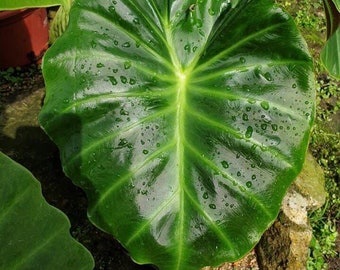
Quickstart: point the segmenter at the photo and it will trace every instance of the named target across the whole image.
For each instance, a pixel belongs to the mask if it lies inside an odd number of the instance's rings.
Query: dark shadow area
[[[41,128],[33,124],[30,126],[20,126],[16,129],[15,136],[11,137],[5,134],[4,129],[8,120],[14,121],[21,120],[22,115],[8,115],[6,108],[14,103],[19,101],[25,102],[25,98],[39,91],[42,83],[41,81],[26,89],[23,94],[19,91],[9,91],[12,93],[4,95],[5,91],[0,83],[0,151],[27,168],[41,183],[43,195],[49,203],[64,212],[70,220],[72,226],[70,230],[73,237],[83,244],[92,254],[96,262],[95,270],[149,270],[154,269],[152,266],[135,264],[131,259],[125,249],[111,236],[101,231],[91,224],[87,217],[87,200],[84,191],[78,187],[72,184],[71,180],[63,173],[59,157],[59,152],[57,148]],[[81,130],[81,123],[72,115],[73,128]],[[40,110],[42,99],[36,101],[36,105],[40,107],[36,110],[32,108],[32,114]],[[79,141],[79,146],[81,145],[81,141]]]

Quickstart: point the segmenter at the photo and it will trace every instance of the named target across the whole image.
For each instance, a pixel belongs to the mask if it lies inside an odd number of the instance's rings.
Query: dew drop
[[[118,82],[117,81],[114,76],[108,76],[109,79],[112,85],[117,85]]]
[[[198,19],[196,21],[196,25],[199,29],[200,28],[204,25],[203,24],[202,20]]]
[[[92,40],[91,43],[90,43],[92,48],[96,48],[97,44],[96,41]]]
[[[105,65],[101,63],[99,63],[95,66],[98,68],[102,68],[106,66]]]
[[[244,121],[248,121],[249,120],[248,115],[244,113],[242,117],[242,118]]]
[[[125,139],[120,139],[120,141],[118,145],[118,146],[123,147],[127,145],[128,143],[129,142]]]
[[[120,114],[121,115],[129,115],[129,112],[125,110],[122,108],[121,107]]]
[[[265,110],[268,110],[270,107],[268,102],[267,101],[263,101],[260,103],[261,107]]]
[[[245,136],[247,138],[251,138],[253,133],[253,128],[250,126],[248,126],[246,131]]]
[[[136,80],[131,78],[129,81],[129,84],[132,85],[136,84]]]
[[[273,131],[277,131],[278,129],[278,128],[277,124],[272,124],[271,126]]]
[[[207,192],[206,191],[203,195],[204,200],[205,199],[208,199],[209,196]]]
[[[243,57],[239,57],[241,58],[239,59],[242,64],[244,64],[246,61],[247,60]]]
[[[126,84],[127,82],[127,78],[124,76],[120,76],[120,79],[122,83]]]
[[[229,163],[226,161],[222,161],[221,163],[224,169],[225,168],[229,168]]]
[[[149,151],[145,149],[143,150],[143,154],[145,154],[145,155],[149,153]]]
[[[209,8],[208,11],[209,15],[214,16],[215,15],[215,11],[211,8]]]
[[[267,124],[261,124],[261,128],[262,130],[266,130],[267,128]]]
[[[249,182],[246,182],[246,186],[249,188],[253,187],[252,186],[252,182],[251,181],[247,181]]]
[[[133,20],[133,24],[134,23],[138,25],[140,24],[139,18],[134,18]]]
[[[265,79],[268,81],[272,81],[273,80],[271,74],[268,72],[267,71],[264,75]]]
[[[216,205],[214,204],[209,204],[209,208],[214,209],[216,209]]]
[[[126,42],[122,44],[122,48],[123,47],[127,48],[131,46],[130,42]]]
[[[124,61],[124,69],[129,69],[131,66],[131,62],[130,61],[126,61],[125,63]]]
[[[256,175],[254,175],[256,174],[252,175],[252,180],[255,180],[256,179]]]
[[[294,83],[293,85],[292,85],[293,90],[294,89],[298,86]]]
[[[109,12],[114,13],[115,13],[115,7],[111,5],[111,6],[108,7]]]
[[[241,176],[241,172],[239,170],[237,173],[238,178],[239,177]]]

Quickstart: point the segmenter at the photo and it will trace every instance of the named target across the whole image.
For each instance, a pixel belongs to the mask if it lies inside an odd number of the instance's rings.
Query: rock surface
[[[325,201],[326,195],[324,188],[324,184],[323,171],[314,160],[310,153],[308,154],[302,171],[290,188],[283,200],[280,213],[277,219],[271,227],[262,237],[256,249],[257,257],[257,261],[260,269],[267,270],[277,269],[278,270],[301,270],[306,269],[306,264],[309,244],[312,238],[312,230],[308,221],[307,213],[308,211],[317,209],[323,205]]]

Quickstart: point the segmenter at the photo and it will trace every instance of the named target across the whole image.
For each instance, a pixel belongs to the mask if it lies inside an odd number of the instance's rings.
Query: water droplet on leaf
[[[264,75],[265,79],[268,81],[272,81],[273,80],[271,74],[268,72],[267,71]]]
[[[243,57],[239,57],[241,58],[239,59],[242,64],[244,64],[246,61],[247,60]]]
[[[114,76],[108,76],[109,79],[112,84],[113,85],[117,85],[118,82],[117,81]]]
[[[221,163],[224,169],[225,168],[229,168],[229,163],[226,161],[222,161]]]
[[[126,42],[122,44],[122,48],[123,47],[127,48],[131,46],[130,42]]]
[[[267,101],[263,101],[260,103],[261,107],[265,110],[268,110],[270,107],[268,102]]]
[[[251,138],[253,133],[253,128],[250,126],[248,126],[246,131],[245,136],[247,138]]]
[[[124,67],[125,69],[129,69],[131,66],[131,62],[130,61],[126,61],[125,63],[124,61]]]

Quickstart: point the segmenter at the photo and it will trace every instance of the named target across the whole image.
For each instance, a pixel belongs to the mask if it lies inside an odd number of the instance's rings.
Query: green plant
[[[68,30],[55,43],[45,56],[43,69],[47,92],[45,103],[40,116],[41,125],[60,148],[64,170],[69,177],[86,191],[89,199],[89,215],[92,222],[105,231],[111,233],[126,247],[136,262],[157,264],[161,269],[196,269],[208,264],[217,265],[226,260],[233,261],[245,255],[256,243],[275,218],[286,190],[301,169],[307,145],[314,109],[314,91],[312,65],[306,47],[290,17],[272,5],[272,1],[233,1],[229,3],[202,1],[192,5],[187,1],[165,4],[152,1],[146,3],[97,1],[93,2],[76,2],[72,8]],[[254,13],[263,15],[250,17]]]
[[[108,6],[104,1],[76,2],[70,17],[71,21],[69,29],[48,52],[44,60],[44,73],[47,89],[46,103],[40,118],[44,128],[60,147],[65,172],[86,191],[90,201],[90,219],[102,229],[115,235],[130,251],[133,257],[141,263],[152,262],[165,269],[193,269],[206,264],[218,264],[226,260],[236,260],[251,249],[276,216],[285,190],[301,169],[313,116],[314,101],[311,59],[306,52],[306,47],[289,16],[272,5],[272,1],[176,1],[164,3],[157,1],[146,1],[147,5],[130,1],[114,2]],[[262,16],[248,16],[255,13]]]
[[[2,244],[0,251],[0,269],[47,269],[51,270],[64,269],[92,269],[94,264],[93,259],[88,251],[71,237],[69,233],[70,224],[66,216],[58,210],[47,204],[43,198],[41,192],[40,183],[24,168],[20,165],[16,163],[0,152],[0,241]]]

